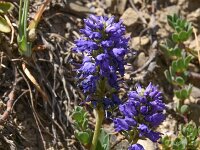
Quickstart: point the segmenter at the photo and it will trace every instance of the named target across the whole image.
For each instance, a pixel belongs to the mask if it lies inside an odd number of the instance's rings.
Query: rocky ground
[[[173,86],[167,82],[164,75],[164,71],[168,68],[170,62],[165,57],[163,53],[160,49],[160,45],[169,37],[172,30],[167,24],[167,15],[176,13],[189,20],[197,31],[198,38],[200,42],[200,0],[94,0],[52,0],[46,9],[40,22],[37,31],[37,39],[33,45],[34,53],[31,59],[20,56],[17,50],[16,38],[19,0],[10,0],[15,6],[13,12],[8,15],[15,29],[14,42],[10,44],[10,34],[1,34],[0,47],[0,113],[3,114],[7,108],[10,95],[13,95],[13,102],[12,110],[5,122],[0,120],[0,149],[5,150],[13,149],[28,149],[33,150],[52,149],[65,149],[80,150],[84,148],[74,139],[72,123],[70,118],[70,114],[76,104],[77,106],[83,98],[83,94],[79,90],[75,81],[74,62],[78,63],[81,62],[80,56],[71,52],[71,48],[74,46],[73,41],[79,37],[79,30],[83,25],[83,19],[90,14],[105,15],[114,15],[118,19],[123,19],[124,24],[127,28],[127,35],[131,36],[130,45],[130,52],[126,58],[127,62],[126,71],[124,78],[126,86],[132,89],[137,82],[147,85],[150,81],[158,85],[165,95],[165,100],[170,110],[174,109],[173,90]],[[200,123],[199,111],[200,89],[200,64],[195,62],[190,64],[190,69],[196,76],[191,76],[189,80],[194,86],[191,97],[187,102],[193,110],[188,119],[195,121],[198,126]],[[166,121],[157,129],[168,135],[173,135],[177,134],[177,118],[173,116],[173,112],[168,111]],[[42,3],[42,0],[31,0],[29,19],[33,17]],[[117,145],[112,148],[117,150],[126,149],[127,145],[126,141],[122,141],[117,144],[115,142],[122,137],[116,134],[112,136],[112,143]],[[28,70],[38,83],[47,97],[45,98],[24,71],[23,64],[26,64]],[[155,150],[159,148],[158,144],[154,144],[149,141],[139,141],[149,150]],[[187,46],[193,49],[198,49],[194,36],[186,42]],[[111,122],[106,121],[105,126],[108,131],[113,131],[113,126]],[[92,129],[94,126],[93,113],[90,114],[90,122]],[[122,88],[122,94],[126,92]]]

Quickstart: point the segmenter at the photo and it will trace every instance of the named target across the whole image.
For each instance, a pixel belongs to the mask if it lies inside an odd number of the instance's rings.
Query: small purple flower
[[[91,75],[87,76],[81,83],[81,87],[82,85],[83,91],[84,93],[89,92],[93,93],[96,89],[96,87],[97,77],[93,76],[94,75]]]
[[[82,76],[80,77],[86,77],[94,73],[95,73],[96,69],[96,67],[94,63],[92,61],[91,63],[91,59],[89,62],[89,58],[88,60],[83,62],[82,66],[80,67],[81,68],[76,71],[79,73],[81,73]]]
[[[130,150],[145,150],[142,145],[138,144],[134,144],[132,145],[127,149]]]
[[[130,91],[128,94],[128,100],[123,104],[119,105],[119,109],[120,111],[124,116],[124,118],[120,118],[120,122],[116,120],[118,120],[118,118],[114,119],[114,126],[116,131],[121,131],[132,132],[134,131],[140,138],[148,138],[154,142],[158,142],[157,141],[160,137],[160,133],[153,130],[165,120],[165,116],[163,113],[166,107],[162,100],[162,93],[158,90],[156,86],[154,86],[150,83],[147,87],[148,88],[144,89],[139,85],[137,85],[136,90],[137,91]],[[125,118],[130,118],[134,120],[136,123],[135,125],[127,126],[128,125],[125,120],[127,119]],[[122,122],[126,123],[126,127],[124,129]]]
[[[97,50],[98,48],[98,47],[97,43],[96,43],[92,41],[88,41],[83,39],[80,39],[75,41],[76,47],[72,49],[76,52],[85,52],[90,53],[94,50]]]
[[[162,133],[152,131],[152,130],[147,127],[148,126],[144,124],[140,124],[138,128],[139,132],[140,131],[139,135],[142,139],[142,137],[146,137],[150,139],[151,141],[156,142],[157,142],[157,140],[161,137],[160,134]]]
[[[128,117],[126,117],[123,119],[118,118],[114,120],[114,123],[116,131],[119,131],[117,132],[124,130],[129,130],[138,123],[133,119]]]
[[[156,113],[154,114],[145,116],[145,120],[149,122],[152,126],[156,127],[162,123],[165,119],[165,116],[161,113]]]
[[[122,114],[128,117],[132,117],[137,115],[138,113],[135,107],[134,103],[129,102],[131,103],[126,103],[119,106],[119,109],[121,113],[124,113]]]

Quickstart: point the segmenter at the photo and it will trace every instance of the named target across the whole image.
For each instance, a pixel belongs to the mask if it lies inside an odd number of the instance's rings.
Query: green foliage
[[[175,45],[175,43],[169,39],[168,38],[165,42],[165,44],[163,44],[160,46],[161,50],[165,53],[166,56],[172,59],[174,59],[182,57],[182,52],[180,48],[179,49],[178,45]]]
[[[171,66],[170,66],[169,70],[167,70],[165,71],[165,75],[168,81],[173,84],[176,85],[178,85],[183,86],[185,83],[185,81],[187,77],[187,70],[189,63],[192,59],[192,56],[189,55],[186,57],[179,58],[173,61],[172,62]]]
[[[190,23],[183,19],[179,17],[176,14],[174,15],[166,17],[168,18],[168,24],[175,30],[173,31],[171,39],[166,40],[166,44],[161,46],[161,48],[165,53],[172,61],[170,67],[169,65],[169,69],[164,72],[165,75],[167,80],[175,86],[177,90],[174,91],[174,93],[179,100],[177,104],[176,109],[179,113],[184,114],[188,112],[189,107],[186,105],[184,105],[184,100],[188,98],[189,98],[191,91],[192,87],[193,86],[189,85],[189,88],[185,88],[186,80],[187,82],[188,72],[188,67],[190,62],[193,58],[194,57],[189,54],[188,54],[185,48],[185,46],[183,42],[185,41],[191,36],[192,32],[192,28],[191,23]],[[177,140],[177,144],[179,143]]]
[[[109,150],[110,146],[110,144],[109,139],[110,141],[109,135],[106,131],[105,133],[105,130],[102,128],[100,133],[98,141],[96,150]]]
[[[192,27],[191,23],[187,22],[186,20],[182,19],[175,14],[172,16],[167,16],[168,22],[168,23],[175,31],[172,35],[172,40],[176,43],[183,42],[187,40],[189,40],[187,39],[191,36],[192,32]]]
[[[192,90],[192,86],[190,83],[189,86],[180,90],[176,90],[175,93],[176,97],[181,100],[183,100],[189,98],[190,95]]]
[[[74,122],[75,130],[75,136],[80,142],[82,144],[86,146],[89,144],[90,144],[92,138],[93,132],[89,129],[88,124],[87,112],[82,108],[84,107],[77,106],[71,116]]]
[[[200,128],[195,125],[195,123],[191,122],[189,123],[181,126],[180,132],[177,138],[174,139],[174,141],[168,136],[163,137],[161,140],[162,145],[163,149],[164,150],[197,150],[200,143],[199,135],[200,133]]]
[[[0,14],[4,15],[5,14],[11,11],[13,11],[11,10],[15,7],[14,6],[13,4],[9,2],[5,2],[1,1],[0,4]],[[9,33],[11,31],[10,27],[8,23],[4,17],[0,15],[0,32]]]
[[[168,136],[166,136],[162,138],[161,141],[163,149],[164,150],[170,150],[171,144],[171,138]]]
[[[188,65],[191,60],[192,60],[192,56],[188,55],[188,56],[184,58],[184,57],[178,59],[173,61],[172,64],[172,68],[173,72],[177,73],[181,73],[187,70]]]

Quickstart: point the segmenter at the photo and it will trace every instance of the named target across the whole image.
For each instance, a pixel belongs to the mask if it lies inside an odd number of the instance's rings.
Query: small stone
[[[134,0],[132,1],[136,4],[140,3],[138,4],[142,4],[142,0]]]
[[[141,44],[142,46],[148,44],[150,40],[149,39],[147,36],[142,36],[141,39]]]
[[[138,56],[136,63],[137,61],[137,66],[140,67],[142,67],[145,63],[147,59],[147,57],[145,57],[145,53],[141,52]]]
[[[195,98],[199,98],[200,96],[200,89],[194,86],[192,88],[191,96]]]
[[[139,50],[140,46],[139,48],[140,38],[141,37],[133,37],[130,41],[131,45],[130,43],[130,47],[136,50]]]
[[[98,16],[103,16],[105,13],[103,8],[97,8],[96,7],[95,12]]]
[[[144,140],[138,140],[138,142],[137,143],[142,145],[143,146],[145,150],[155,150],[156,148],[156,144],[155,144],[151,141],[148,139]]]
[[[131,8],[130,8],[126,9],[126,10],[123,14],[120,19],[124,20],[123,21],[123,24],[127,26],[128,27],[133,26],[138,20],[138,14]]]
[[[136,37],[133,37],[131,40],[131,48],[138,50],[140,49],[140,46],[143,46],[148,44],[150,40],[149,39],[147,36],[138,37],[140,36]]]
[[[130,78],[130,73],[125,73],[124,75],[124,79],[127,80],[131,79]]]

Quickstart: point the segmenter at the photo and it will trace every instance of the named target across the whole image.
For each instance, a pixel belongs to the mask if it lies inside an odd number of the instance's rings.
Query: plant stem
[[[104,117],[104,111],[101,107],[100,109],[95,109],[96,117],[96,122],[95,129],[93,137],[92,142],[90,149],[91,150],[96,150],[96,148],[97,144],[100,131],[101,127]]]

